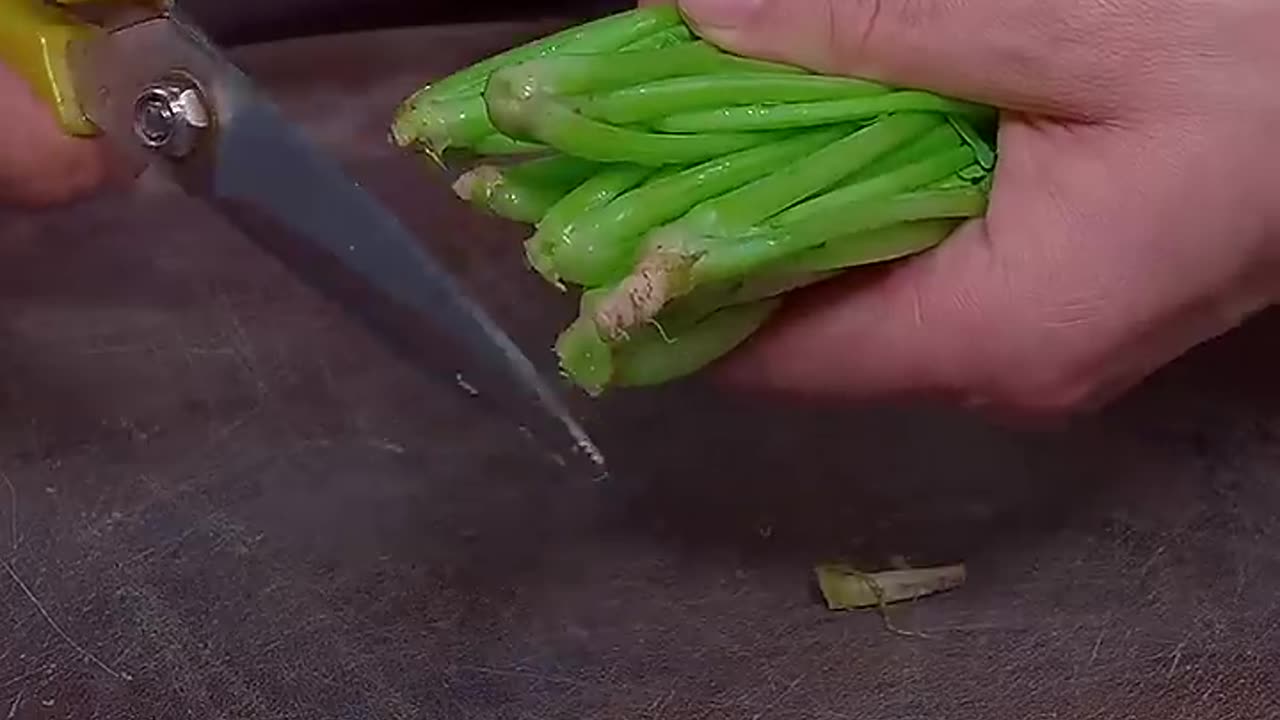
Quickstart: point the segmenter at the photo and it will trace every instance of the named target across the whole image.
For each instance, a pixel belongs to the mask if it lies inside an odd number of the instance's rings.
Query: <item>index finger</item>
[[[88,192],[100,185],[106,177],[106,165],[99,145],[94,141],[70,137],[61,128],[52,112],[39,100],[24,81],[4,66],[0,66],[0,104],[5,108],[0,120],[0,202],[29,206],[47,206],[67,202]]]

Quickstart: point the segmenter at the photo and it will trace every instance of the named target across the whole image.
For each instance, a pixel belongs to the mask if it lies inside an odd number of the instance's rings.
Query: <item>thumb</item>
[[[736,53],[799,65],[822,73],[851,75],[928,90],[1011,109],[1035,112],[1060,112],[1063,100],[1071,100],[1075,92],[1049,77],[1062,59],[1050,55],[1064,44],[1060,35],[1081,24],[1061,22],[1051,15],[1075,11],[1035,0],[680,0],[680,6],[687,19],[707,40]],[[1062,82],[1071,84],[1070,76],[1063,75]]]

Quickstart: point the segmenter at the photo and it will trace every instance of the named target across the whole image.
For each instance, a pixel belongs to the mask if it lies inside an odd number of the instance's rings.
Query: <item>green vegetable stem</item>
[[[404,149],[448,162],[478,159],[453,185],[460,198],[486,213],[530,227],[523,254],[525,263],[559,292],[581,292],[579,312],[553,344],[566,378],[596,396],[614,389],[651,387],[691,377],[742,345],[764,326],[793,292],[872,265],[905,262],[946,242],[959,225],[985,213],[997,163],[998,113],[990,107],[913,88],[824,74],[732,54],[697,38],[671,6],[627,11],[579,25],[482,60],[413,94],[396,110],[391,136]]]
[[[566,156],[552,156],[529,161],[513,166],[481,165],[463,174],[454,185],[454,190],[459,197],[496,216],[523,223],[539,223],[552,207],[576,188],[600,171],[601,165]]]

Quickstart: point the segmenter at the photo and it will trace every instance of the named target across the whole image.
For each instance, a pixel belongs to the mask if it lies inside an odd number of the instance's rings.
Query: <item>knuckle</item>
[[[910,40],[911,33],[922,29],[934,21],[942,10],[943,0],[826,0],[827,22],[827,50],[836,68],[846,71],[875,71],[874,60],[881,52],[881,43],[900,44]]]

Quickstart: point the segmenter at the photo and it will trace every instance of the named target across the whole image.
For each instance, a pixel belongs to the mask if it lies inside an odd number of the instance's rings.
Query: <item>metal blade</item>
[[[108,41],[88,47],[80,65],[92,79],[98,103],[90,112],[107,134],[125,145],[150,145],[147,161],[163,166],[187,192],[215,204],[227,218],[303,278],[358,315],[396,348],[439,376],[466,378],[458,383],[481,400],[496,401],[499,408],[563,462],[588,460],[599,474],[603,459],[556,389],[502,329],[461,289],[458,283],[397,218],[294,129],[248,79],[191,27],[166,16],[117,30]],[[468,362],[455,368],[445,365],[450,345],[466,351]]]

